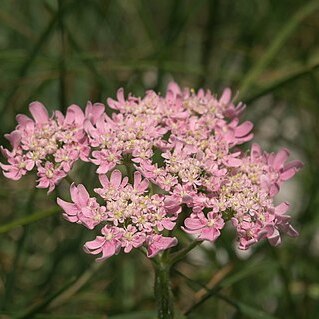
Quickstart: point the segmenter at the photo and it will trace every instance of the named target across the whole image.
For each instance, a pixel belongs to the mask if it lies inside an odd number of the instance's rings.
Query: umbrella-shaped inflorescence
[[[165,97],[148,90],[143,98],[131,96],[125,98],[122,88],[118,91],[116,100],[110,98],[106,101],[113,112],[110,116],[105,113],[103,104],[88,104],[84,113],[76,104],[69,107],[65,116],[56,110],[51,117],[40,102],[31,103],[30,109],[33,119],[23,115],[17,115],[18,125],[12,133],[6,135],[12,146],[11,150],[1,149],[8,163],[0,165],[6,177],[17,180],[29,171],[36,170],[38,177],[38,187],[52,190],[71,170],[76,161],[86,161],[94,164],[101,187],[93,190],[99,199],[90,196],[84,185],[70,185],[71,203],[58,197],[58,203],[64,211],[64,216],[68,221],[81,224],[90,229],[100,229],[100,235],[84,245],[85,252],[102,255],[97,260],[103,260],[123,250],[127,253],[133,249],[143,246],[147,247],[147,256],[152,257],[178,243],[177,229],[193,235],[197,240],[214,242],[220,235],[226,223],[230,222],[236,230],[240,249],[246,249],[266,237],[273,246],[281,242],[280,233],[284,232],[291,236],[298,235],[290,223],[290,218],[286,213],[289,207],[288,202],[274,205],[274,197],[279,191],[282,183],[293,177],[302,166],[300,161],[287,162],[290,153],[285,148],[276,153],[267,153],[256,144],[252,144],[249,151],[242,151],[240,146],[253,138],[251,121],[240,122],[239,117],[246,107],[242,103],[233,105],[230,89],[225,89],[221,97],[217,98],[210,91],[182,89],[175,83],[170,83]]]

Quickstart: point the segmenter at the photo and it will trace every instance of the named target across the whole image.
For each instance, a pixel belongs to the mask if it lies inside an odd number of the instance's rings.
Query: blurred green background
[[[255,123],[255,138],[267,151],[275,151],[282,147],[288,147],[292,153],[291,159],[300,158],[306,165],[295,179],[286,185],[278,197],[278,201],[287,200],[292,203],[291,214],[301,237],[294,239],[284,237],[282,245],[274,250],[266,241],[244,253],[237,250],[233,231],[225,232],[214,246],[207,244],[195,249],[185,261],[179,263],[172,273],[174,293],[177,307],[190,318],[218,319],[319,318],[319,90],[319,1],[285,0],[94,0],[0,0],[0,119],[1,145],[8,145],[3,135],[16,127],[15,114],[28,112],[28,104],[36,99],[42,102],[50,109],[65,109],[72,102],[84,107],[87,100],[104,102],[107,96],[115,97],[117,88],[124,87],[126,92],[141,96],[146,88],[165,93],[167,82],[174,80],[183,86],[208,88],[220,95],[224,87],[231,87],[237,98],[249,104],[244,117]],[[67,183],[62,183],[56,192],[48,197],[45,190],[34,190],[35,176],[26,176],[17,183],[0,176],[0,318],[94,318],[133,319],[154,318],[153,277],[151,264],[138,252],[114,257],[102,264],[96,264],[93,257],[85,254],[81,248],[85,240],[93,238],[91,232],[78,225],[70,224],[63,219],[55,203],[56,195],[67,192]],[[91,183],[89,166],[73,176],[76,181]]]

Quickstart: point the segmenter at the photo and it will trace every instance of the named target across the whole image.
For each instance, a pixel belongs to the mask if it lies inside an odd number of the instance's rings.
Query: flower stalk
[[[171,287],[170,272],[171,268],[179,261],[183,259],[191,250],[201,243],[200,241],[194,240],[188,246],[172,255],[170,259],[168,255],[168,250],[161,253],[155,258],[153,260],[153,264],[155,272],[154,292],[157,305],[158,315],[158,319],[169,319],[174,318],[174,300],[172,291]]]
[[[193,240],[188,246],[172,255],[172,257],[170,261],[170,263],[172,266],[174,265],[181,260],[193,249],[197,246],[201,244],[201,241],[195,240]]]
[[[171,291],[170,273],[171,265],[165,259],[165,255],[160,255],[158,263],[153,263],[155,272],[154,292],[157,304],[158,315],[158,319],[174,319],[174,307],[172,289]]]

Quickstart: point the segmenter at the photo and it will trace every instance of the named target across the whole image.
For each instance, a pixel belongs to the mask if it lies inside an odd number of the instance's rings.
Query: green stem
[[[175,264],[184,258],[188,253],[189,252],[197,246],[201,244],[202,242],[203,241],[193,240],[188,246],[172,255],[172,257],[170,261],[170,265],[174,265]]]
[[[157,304],[158,314],[158,319],[174,319],[174,311],[173,296],[171,288],[170,277],[170,264],[164,261],[163,255],[159,257],[159,263],[153,263],[155,271],[155,276],[154,291]]]
[[[68,175],[66,175],[65,180],[71,185],[76,182]]]
[[[267,50],[265,50],[264,54],[259,58],[255,66],[248,72],[241,85],[239,90],[240,94],[237,100],[241,100],[244,96],[245,97],[260,75],[278,54],[279,50],[283,47],[285,43],[288,39],[293,33],[302,21],[315,11],[319,9],[319,2],[315,0],[304,5],[294,14],[277,34]]]
[[[58,19],[60,30],[61,52],[59,70],[60,74],[59,78],[60,96],[60,107],[63,113],[64,112],[65,112],[67,105],[67,98],[66,94],[67,90],[66,85],[66,58],[65,33],[63,10],[63,2],[62,0],[58,0]]]
[[[16,228],[27,225],[42,219],[46,218],[59,212],[60,208],[58,207],[54,207],[47,210],[42,211],[34,213],[24,217],[15,220],[7,224],[1,225],[0,228],[0,234],[8,232]]]

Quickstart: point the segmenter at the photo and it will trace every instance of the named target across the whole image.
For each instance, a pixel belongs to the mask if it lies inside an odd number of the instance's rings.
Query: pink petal
[[[235,132],[235,137],[243,137],[245,136],[252,130],[253,126],[252,122],[248,121],[247,121],[236,127]]]
[[[5,138],[9,140],[11,145],[12,145],[13,149],[16,149],[19,145],[21,141],[21,133],[19,131],[15,130],[9,134],[5,134]]]
[[[3,175],[7,178],[14,180],[19,180],[22,176],[21,172],[20,174],[19,171],[15,170],[11,170],[13,171],[9,171],[7,172],[3,171]]]
[[[54,111],[54,115],[57,120],[58,124],[61,125],[62,125],[65,119],[64,115],[59,110],[55,110],[57,111]]]
[[[163,227],[168,230],[172,230],[174,227],[176,223],[171,221],[170,219],[164,219],[162,222]]]
[[[137,233],[134,237],[132,244],[134,248],[140,247],[145,241],[146,238],[144,234],[142,233],[138,234]]]
[[[278,230],[276,229],[274,229],[273,233],[269,236],[267,236],[267,237],[269,241],[272,246],[278,246],[281,242],[281,238]]]
[[[27,160],[29,161],[26,161],[26,167],[25,165],[26,170],[30,171],[34,168],[35,162],[31,160]]]
[[[219,237],[220,233],[221,232],[217,229],[209,227],[205,227],[201,232],[199,239],[203,240],[214,241]]]
[[[121,172],[117,169],[112,172],[110,180],[111,184],[117,188],[118,188],[121,182],[122,176]]]
[[[205,224],[204,222],[197,218],[190,218],[190,217],[185,219],[184,223],[186,227],[187,228],[191,230],[197,230],[202,228],[206,225]]]
[[[231,101],[231,92],[230,88],[228,88],[224,89],[224,90],[221,97],[220,98],[219,102],[223,104],[227,104],[226,105]]]
[[[99,174],[105,174],[115,167],[116,165],[117,164],[113,162],[109,162],[105,161],[106,162],[102,162],[98,168],[96,172]]]
[[[98,176],[99,180],[101,185],[105,188],[108,188],[110,184],[110,182],[107,176],[108,175],[101,174],[99,175]]]
[[[0,167],[4,170],[7,171],[11,169],[13,167],[11,165],[0,163]]]
[[[82,109],[77,105],[73,104],[67,108],[66,116],[65,118],[65,122],[68,124],[75,123],[79,125],[83,124],[84,120],[84,115]]]
[[[74,203],[81,207],[87,206],[89,198],[89,195],[85,188],[82,184],[80,184],[77,186],[73,183],[70,188],[70,192],[72,200]]]
[[[40,188],[45,188],[49,187],[50,183],[51,182],[47,179],[41,179],[40,181],[39,179],[37,186],[35,187]]]
[[[30,104],[29,109],[36,123],[41,123],[39,124],[47,123],[49,120],[48,112],[47,110],[42,103],[38,102],[34,102]]]
[[[242,165],[242,160],[240,159],[228,156],[224,161],[223,161],[226,166],[231,167],[238,167]]]
[[[112,242],[106,242],[102,248],[102,255],[101,257],[96,259],[97,262],[99,262],[103,261],[112,256],[116,253],[116,247],[114,243]]]
[[[292,178],[297,172],[296,168],[292,168],[288,169],[284,171],[280,174],[280,178],[282,181],[286,181]]]
[[[104,245],[105,241],[105,238],[102,236],[97,236],[95,240],[87,242],[85,245],[85,248],[89,250],[95,250],[100,248]]]
[[[144,192],[148,187],[149,185],[149,181],[146,179],[144,179],[140,184],[138,189],[140,192]]]
[[[303,162],[302,162],[298,160],[293,160],[295,161],[292,161],[288,163],[284,166],[284,170],[292,168],[294,168],[298,171],[299,170],[304,166]]]
[[[12,152],[11,152],[3,147],[4,146],[0,146],[0,150],[4,157],[8,158],[7,159],[11,157],[12,157]]]
[[[118,101],[115,100],[111,98],[107,98],[107,103],[111,108],[116,109],[120,109],[121,105],[120,106],[121,102],[123,104],[125,103],[124,92],[123,88],[120,88],[117,92],[117,97]]]
[[[85,131],[89,133],[90,136],[92,134],[92,130],[94,133],[95,129],[92,123],[87,118],[84,122],[83,126]]]
[[[121,186],[122,187],[124,188],[128,183],[128,179],[129,180],[127,176],[125,177],[124,177],[122,181]]]
[[[275,214],[281,215],[285,214],[288,210],[290,205],[289,204],[288,202],[282,202],[282,203],[275,207]]]
[[[179,95],[181,95],[181,90],[177,83],[175,82],[171,82],[168,84],[166,97],[174,99]]]
[[[124,90],[125,89],[122,88],[118,89],[117,94],[117,98],[120,103],[125,103]]]
[[[80,205],[80,207],[83,207],[88,205],[89,197],[89,195],[84,185],[80,184],[78,186],[78,202]]]
[[[251,155],[252,159],[255,159],[261,156],[262,152],[261,148],[258,144],[254,143],[253,142],[251,149]]]
[[[269,195],[272,197],[276,195],[276,193],[277,195],[280,189],[278,184],[276,183],[270,186]]]
[[[65,213],[63,213],[63,215],[64,219],[72,223],[78,223],[79,221],[78,217],[76,216],[69,215]]]
[[[23,114],[18,114],[16,117],[16,119],[19,125],[24,126],[28,123],[34,123],[31,118],[30,118],[27,116]]]
[[[70,193],[72,201],[75,203],[77,202],[78,194],[77,185],[76,187],[75,183],[72,183],[70,187]]]
[[[296,237],[299,236],[299,232],[296,230],[290,225],[288,227],[287,234],[292,237]]]
[[[166,237],[164,237],[160,235],[155,235],[153,239],[153,241],[149,246],[147,252],[147,257],[151,258],[158,254],[161,251],[165,250],[174,246],[177,245],[178,242],[176,238]]]
[[[134,173],[134,189],[138,189],[139,184],[141,183],[142,177],[141,173],[137,171],[135,172]]]
[[[105,110],[105,106],[101,103],[96,103],[92,105],[92,103],[90,102],[88,102],[85,111],[85,118],[86,118],[92,122],[94,124],[95,124],[98,118],[103,114]]]
[[[64,210],[67,215],[77,215],[78,211],[78,209],[76,205],[72,203],[68,202],[65,201],[59,198],[57,198],[57,204]]]
[[[281,149],[275,156],[272,165],[275,170],[279,170],[283,166],[284,162],[288,159],[289,155],[289,151],[286,149]]]

